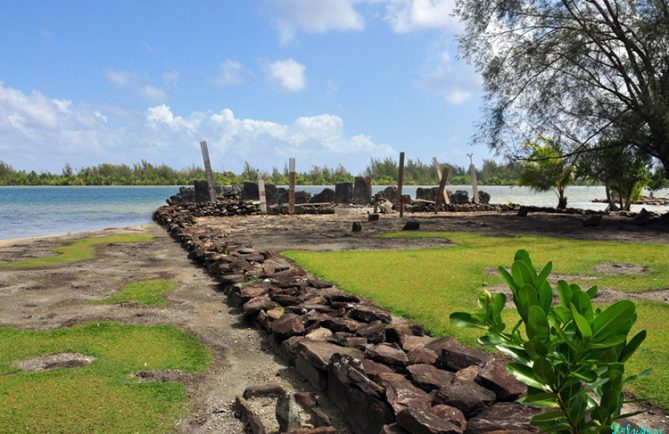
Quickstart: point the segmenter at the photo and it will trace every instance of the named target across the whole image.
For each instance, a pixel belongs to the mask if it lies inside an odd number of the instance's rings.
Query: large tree
[[[486,103],[480,136],[496,149],[513,147],[539,134],[548,134],[569,147],[569,152],[581,152],[593,148],[604,137],[620,137],[643,152],[656,157],[669,169],[669,6],[667,0],[457,0],[457,12],[466,25],[460,40],[461,56],[475,64],[483,78]]]

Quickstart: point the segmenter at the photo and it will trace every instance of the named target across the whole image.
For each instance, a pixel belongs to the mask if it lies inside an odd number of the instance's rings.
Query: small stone
[[[353,222],[352,227],[352,232],[359,232],[362,230],[362,226],[360,222]]]
[[[276,334],[282,338],[286,338],[292,336],[300,335],[304,333],[304,326],[300,316],[291,313],[287,313],[271,323],[271,329],[274,334]]]
[[[420,222],[416,220],[412,219],[406,222],[402,229],[404,231],[415,230],[419,230],[420,226]]]
[[[415,364],[429,364],[431,365],[437,362],[438,357],[437,354],[433,351],[426,348],[414,348],[407,353],[408,360],[410,365]]]

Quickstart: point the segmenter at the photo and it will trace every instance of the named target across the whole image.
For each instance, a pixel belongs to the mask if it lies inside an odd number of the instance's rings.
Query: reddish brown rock
[[[393,366],[402,367],[408,365],[408,357],[403,351],[389,344],[378,344],[368,349],[367,353],[370,358],[378,362]]]
[[[454,378],[454,374],[445,370],[441,370],[431,365],[425,364],[417,364],[411,365],[407,368],[411,376],[413,383],[428,392],[440,389],[452,383]]]
[[[409,364],[435,364],[438,358],[437,355],[434,351],[424,348],[419,347],[411,350],[407,353]]]
[[[282,338],[286,338],[291,336],[302,335],[304,332],[304,326],[300,317],[291,313],[287,313],[271,323],[271,328],[272,332]]]
[[[365,374],[371,379],[376,382],[380,382],[380,374],[387,374],[394,373],[394,371],[386,365],[375,362],[369,359],[363,359],[362,362]]]
[[[495,360],[485,365],[478,375],[475,381],[495,393],[498,401],[514,401],[526,393],[527,389],[525,385],[517,380],[512,376],[506,368],[506,363],[500,360]]]
[[[455,379],[462,381],[474,381],[477,377],[481,370],[481,367],[474,365],[461,369],[455,373]]]
[[[367,339],[371,343],[376,344],[381,343],[385,341],[387,324],[380,321],[375,321],[371,323],[360,328],[356,332],[356,334]]]
[[[386,400],[390,405],[396,415],[405,408],[417,408],[429,410],[431,406],[432,397],[424,391],[414,385],[408,380],[400,374],[380,374],[381,381],[385,387]]]
[[[435,340],[433,337],[425,336],[403,335],[400,339],[400,343],[402,347],[405,351],[409,351],[420,348],[424,348],[428,344]]]
[[[436,340],[426,345],[425,347],[434,351],[438,354],[439,358],[437,364],[438,367],[450,370],[455,371],[465,368],[471,365],[480,365],[491,360],[493,355],[485,351],[464,346],[452,337],[445,337]]]
[[[321,325],[335,332],[343,332],[354,333],[359,329],[364,326],[364,324],[354,320],[337,317],[338,318],[333,318],[322,321]]]
[[[343,347],[333,344],[327,342],[307,339],[303,339],[296,345],[296,352],[318,369],[325,371],[331,358],[335,354],[344,354],[355,358],[362,359],[364,354],[358,350],[353,348]]]
[[[458,426],[445,419],[439,417],[428,409],[416,408],[405,408],[397,416],[397,423],[404,429],[413,434],[462,434],[463,430]]]
[[[262,310],[268,310],[278,306],[267,294],[262,296],[254,298],[243,304],[243,311],[245,315],[251,315],[256,313]]]
[[[456,408],[446,405],[441,404],[432,407],[431,411],[435,414],[441,418],[449,421],[457,426],[464,431],[467,426],[467,422],[465,416],[461,411]]]
[[[328,329],[323,327],[319,327],[319,328],[314,329],[308,333],[307,333],[305,337],[309,339],[316,340],[326,340],[333,335],[332,331]]]
[[[391,319],[391,315],[386,311],[380,308],[371,305],[367,305],[357,304],[350,312],[350,317],[356,320],[366,323],[370,323],[375,321],[379,321],[387,323],[390,323]]]
[[[463,381],[455,380],[449,385],[438,390],[434,398],[435,403],[448,405],[459,409],[468,418],[473,417],[487,407],[494,403],[496,397],[494,393],[472,381]]]
[[[382,389],[362,373],[363,369],[361,362],[354,361],[351,357],[338,355],[333,357],[328,369],[328,382],[327,393],[331,403],[341,411],[347,418],[354,434],[375,434],[381,431],[382,427],[394,421],[392,410],[385,401],[378,396],[377,391]]]
[[[541,411],[516,403],[511,403],[503,402],[495,404],[479,413],[476,417],[469,419],[467,427],[467,433],[475,434],[490,433],[512,433],[516,434],[537,433],[541,431],[538,428],[531,426],[530,422],[532,417]]]

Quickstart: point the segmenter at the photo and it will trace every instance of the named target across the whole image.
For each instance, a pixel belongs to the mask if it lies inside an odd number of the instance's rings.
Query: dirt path
[[[313,391],[303,380],[276,358],[263,333],[244,324],[240,316],[228,308],[223,294],[217,292],[217,284],[201,269],[190,263],[182,249],[159,227],[153,224],[131,229],[103,231],[76,236],[96,236],[127,232],[145,232],[154,235],[155,241],[145,244],[118,244],[99,247],[95,259],[69,265],[24,271],[0,270],[0,325],[40,330],[63,327],[83,322],[108,320],[146,324],[168,323],[178,325],[194,334],[212,350],[215,360],[209,372],[180,378],[186,384],[191,400],[191,415],[179,423],[183,432],[194,433],[211,432],[237,434],[243,432],[243,426],[234,415],[232,404],[247,386],[271,383],[282,385],[288,390]],[[153,278],[171,279],[177,282],[177,289],[167,296],[168,304],[163,307],[150,307],[129,303],[118,305],[92,305],[85,302],[108,297],[128,282]],[[75,236],[6,242],[0,245],[0,261],[48,254],[50,248],[74,240]],[[332,416],[338,432],[349,432],[323,396],[322,408]]]

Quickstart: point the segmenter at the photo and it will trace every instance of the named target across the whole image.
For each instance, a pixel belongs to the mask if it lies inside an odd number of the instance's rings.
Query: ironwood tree
[[[504,149],[513,154],[526,141],[543,133],[568,146],[570,153],[579,153],[594,148],[606,138],[614,137],[661,161],[665,168],[669,170],[669,6],[667,0],[458,0],[456,10],[466,27],[460,38],[460,55],[476,66],[483,78],[485,97],[484,117],[477,140],[486,140],[493,149]]]

